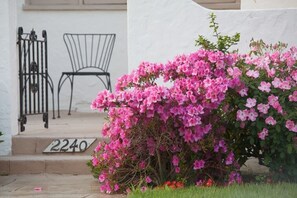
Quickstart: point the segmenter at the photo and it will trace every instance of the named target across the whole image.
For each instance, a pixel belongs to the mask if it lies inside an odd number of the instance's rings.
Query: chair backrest
[[[66,45],[70,60],[72,66],[73,72],[78,72],[82,70],[87,69],[93,68],[98,69],[103,72],[107,72],[108,70],[112,54],[116,36],[115,34],[80,34],[66,33],[62,36]]]

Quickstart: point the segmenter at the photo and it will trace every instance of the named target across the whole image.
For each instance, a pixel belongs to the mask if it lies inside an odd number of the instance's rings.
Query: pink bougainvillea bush
[[[203,48],[189,55],[179,55],[173,60],[163,64],[144,62],[131,74],[122,76],[117,83],[115,92],[111,93],[107,91],[100,92],[92,104],[93,109],[108,112],[108,121],[104,126],[102,132],[104,136],[109,138],[108,142],[100,143],[96,148],[92,159],[89,163],[95,176],[101,184],[101,191],[109,193],[125,191],[128,187],[145,189],[149,187],[161,186],[167,181],[178,181],[184,184],[205,185],[210,181],[216,185],[223,185],[242,182],[239,169],[249,157],[257,157],[261,163],[270,168],[271,176],[276,180],[297,181],[297,149],[294,143],[297,133],[297,47],[284,52],[285,47],[282,43],[272,46],[267,45],[262,41],[251,43],[252,50],[250,54],[241,55],[236,52],[232,53],[228,52],[229,47],[239,41],[239,34],[232,37],[222,36],[217,32],[217,25],[212,14],[211,26],[218,39],[217,45],[200,36],[196,43]],[[163,85],[156,83],[163,80]]]

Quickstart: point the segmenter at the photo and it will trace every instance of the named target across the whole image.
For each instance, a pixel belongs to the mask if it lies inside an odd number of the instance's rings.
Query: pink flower
[[[94,157],[93,157],[92,161],[92,165],[95,166],[96,166],[100,163],[99,162],[98,158]]]
[[[180,173],[180,167],[175,167],[175,173]]]
[[[239,121],[246,121],[248,115],[247,115],[246,111],[240,110],[237,111],[237,115],[236,119]]]
[[[265,82],[263,81],[259,84],[261,85],[257,88],[260,90],[264,92],[270,93],[269,92],[271,91],[270,86],[271,88],[271,84],[269,82]]]
[[[94,150],[95,152],[99,152],[101,148],[101,144],[98,144]]]
[[[266,70],[269,77],[273,77],[275,75],[276,71],[273,67],[272,69],[267,68]]]
[[[291,75],[291,76],[293,79],[294,80],[297,82],[297,70],[296,70],[292,72]]]
[[[221,140],[218,142],[219,143],[214,146],[214,152],[217,152],[215,153],[219,152],[219,151],[221,147],[221,151],[224,153],[226,153],[227,149],[226,145],[224,140]]]
[[[196,182],[196,186],[202,186],[203,184],[203,180],[200,180]]]
[[[240,174],[234,171],[232,171],[229,175],[229,179],[228,183],[229,185],[234,183],[238,183],[238,184],[242,183],[242,179]]]
[[[234,67],[233,70],[233,78],[237,78],[241,76],[242,74],[241,70],[237,67]]]
[[[227,69],[228,75],[232,76],[232,78],[237,78],[241,76],[242,74],[241,70],[237,67],[233,67],[233,68],[230,67]]]
[[[146,165],[145,161],[141,161],[139,164],[139,168],[143,170],[144,168],[145,170]]]
[[[258,114],[253,107],[252,110],[251,108],[248,114],[248,119],[251,121],[255,121],[258,116]]]
[[[270,95],[268,98],[268,104],[272,106],[274,106],[275,103],[278,102],[278,97],[273,95]]]
[[[106,174],[105,173],[101,173],[99,176],[99,182],[104,182],[106,178]]]
[[[172,163],[174,166],[178,166],[179,162],[179,159],[175,154],[172,159]]]
[[[231,165],[233,163],[234,159],[234,153],[232,152],[230,152],[227,157],[226,160],[225,164],[227,165]]]
[[[265,139],[268,135],[268,129],[264,128],[259,134],[258,132],[258,136],[261,140],[265,140]]]
[[[297,102],[297,91],[294,91],[292,95],[289,95],[289,101],[293,102]]]
[[[104,184],[100,186],[100,192],[104,193],[106,190],[106,186]]]
[[[254,70],[248,70],[246,73],[247,76],[249,77],[258,78],[259,76],[259,72]]]
[[[286,128],[290,130],[291,132],[292,130],[295,126],[295,123],[291,120],[287,120],[286,123]]]
[[[270,116],[265,119],[265,123],[269,125],[276,125],[276,120],[271,116]]]
[[[245,106],[249,108],[251,108],[255,106],[256,104],[256,99],[252,98],[248,98],[247,101],[246,105]]]
[[[41,192],[42,191],[42,187],[35,187],[34,190],[36,192]]]
[[[146,186],[142,186],[141,189],[142,192],[144,192],[148,189],[147,188]]]
[[[114,191],[118,191],[120,188],[118,184],[115,184],[114,187]]]
[[[281,84],[282,83],[280,79],[276,77],[277,78],[274,78],[273,82],[272,80],[272,84],[275,88],[279,88]]]
[[[284,81],[280,84],[279,88],[283,90],[290,90],[291,88],[290,82],[288,81]]]
[[[269,104],[263,104],[261,103],[257,105],[257,109],[260,110],[258,111],[264,114],[267,114],[270,107]]]
[[[194,168],[192,169],[197,170],[204,168],[205,162],[204,160],[195,160],[194,164]]]
[[[238,93],[239,93],[241,97],[247,96],[248,94],[247,95],[248,89],[249,88],[244,87],[246,88],[242,88]]]
[[[145,179],[146,183],[151,183],[152,181],[152,180],[148,175]]]

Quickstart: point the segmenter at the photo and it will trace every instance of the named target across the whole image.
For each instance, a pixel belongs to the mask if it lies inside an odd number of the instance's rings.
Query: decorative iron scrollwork
[[[30,36],[29,37],[31,41],[36,41],[37,40],[37,36],[33,28],[30,33]]]
[[[35,94],[37,91],[38,93],[38,84],[34,83],[32,83],[31,82],[30,87],[31,92]]]
[[[34,61],[30,63],[30,68],[31,72],[37,72],[38,70],[38,66],[36,62]]]
[[[43,116],[44,127],[47,128],[48,128],[48,113],[44,113]]]
[[[24,132],[27,120],[26,116],[33,115],[43,114],[44,127],[48,128],[48,102],[49,104],[48,95],[48,90],[50,90],[52,94],[52,106],[54,111],[54,86],[53,82],[48,73],[48,59],[47,54],[48,54],[46,33],[45,29],[42,33],[42,38],[35,33],[34,29],[28,33],[24,33],[22,27],[18,27],[18,39],[19,69],[19,92],[20,90],[19,99],[20,104],[19,106],[20,114],[18,120],[20,124],[20,130]],[[55,119],[55,113],[53,110],[53,119]]]
[[[20,122],[20,130],[22,133],[25,129],[25,126],[24,126],[27,122],[27,117],[25,115],[21,115],[23,116],[19,116],[21,117],[17,120]]]

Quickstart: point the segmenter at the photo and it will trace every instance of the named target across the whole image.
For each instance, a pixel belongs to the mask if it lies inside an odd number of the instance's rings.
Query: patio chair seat
[[[110,76],[110,73],[108,72],[62,72],[62,76],[63,74],[66,75],[80,75],[84,76],[93,75],[100,75],[98,76],[102,75],[106,75]]]

